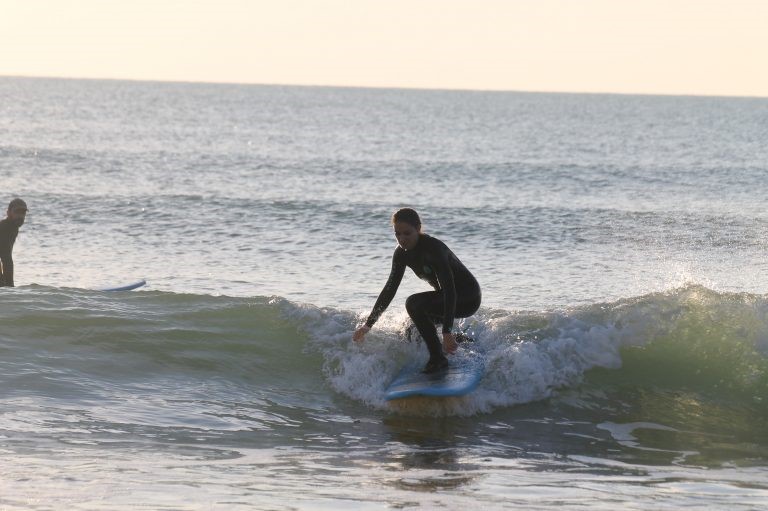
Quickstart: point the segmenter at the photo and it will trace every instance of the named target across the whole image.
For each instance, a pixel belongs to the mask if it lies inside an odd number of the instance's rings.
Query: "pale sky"
[[[758,96],[768,97],[768,0],[43,0],[0,0],[0,75],[316,85],[500,90]]]

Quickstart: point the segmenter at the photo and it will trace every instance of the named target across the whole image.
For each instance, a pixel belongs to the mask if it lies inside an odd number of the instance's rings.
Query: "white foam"
[[[427,352],[422,342],[406,342],[401,334],[409,321],[404,313],[386,313],[368,334],[361,345],[350,340],[355,327],[362,322],[362,317],[347,312],[286,302],[288,314],[303,324],[311,339],[311,349],[319,351],[324,359],[324,370],[330,384],[335,391],[379,409],[393,409],[409,413],[467,415],[489,411],[498,406],[508,406],[547,398],[558,388],[570,386],[578,382],[586,370],[595,366],[616,367],[620,365],[617,340],[611,327],[596,325],[568,316],[551,316],[546,319],[560,333],[550,339],[510,340],[516,335],[519,322],[515,313],[482,312],[473,318],[457,323],[460,328],[470,327],[470,333],[475,337],[477,348],[486,353],[487,371],[478,389],[467,397],[453,399],[423,400],[389,403],[384,400],[384,390],[404,363],[411,360],[426,361]]]

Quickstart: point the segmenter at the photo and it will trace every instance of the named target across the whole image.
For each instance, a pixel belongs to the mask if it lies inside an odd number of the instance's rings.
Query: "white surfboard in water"
[[[128,284],[122,285],[112,286],[104,288],[100,288],[99,291],[128,291],[136,289],[145,285],[147,280],[142,280]]]

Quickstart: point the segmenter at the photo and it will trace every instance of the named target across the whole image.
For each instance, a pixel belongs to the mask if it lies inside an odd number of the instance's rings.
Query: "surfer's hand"
[[[446,353],[451,354],[455,353],[457,349],[457,344],[456,339],[454,334],[450,332],[445,332],[441,335],[443,335],[443,349]]]
[[[360,343],[364,340],[364,336],[370,331],[370,327],[363,325],[356,330],[353,335],[353,341]]]

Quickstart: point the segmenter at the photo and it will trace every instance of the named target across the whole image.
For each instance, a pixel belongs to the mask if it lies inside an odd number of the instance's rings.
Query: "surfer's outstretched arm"
[[[396,293],[402,280],[406,266],[404,258],[404,252],[399,246],[393,254],[391,271],[387,281],[378,298],[369,316],[364,325],[358,328],[353,335],[354,342],[362,342],[366,333],[367,333],[390,304]]]

